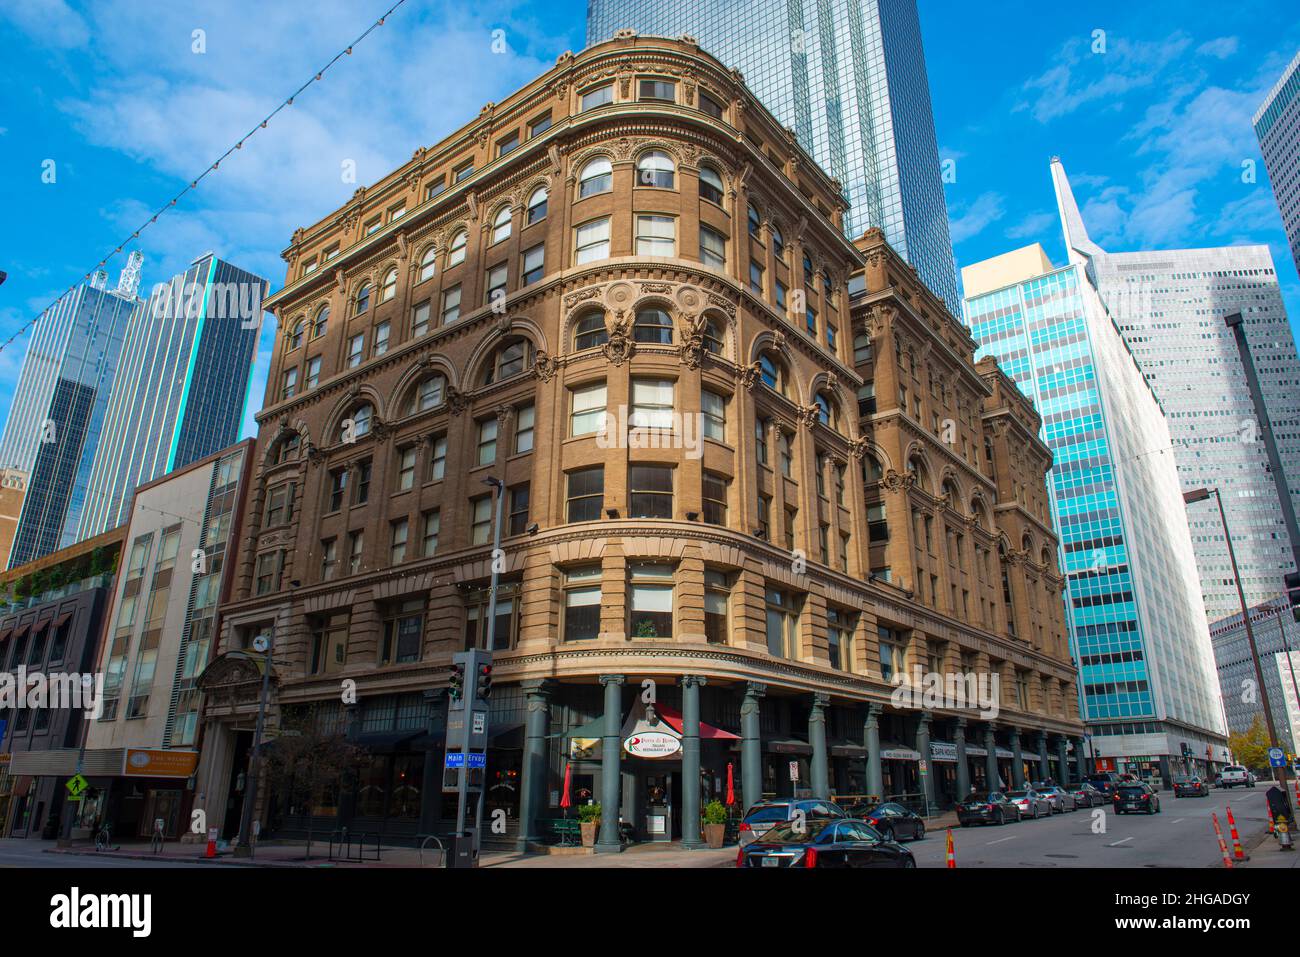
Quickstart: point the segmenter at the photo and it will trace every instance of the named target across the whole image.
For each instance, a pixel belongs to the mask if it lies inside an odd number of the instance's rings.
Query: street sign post
[[[1271,767],[1280,768],[1286,767],[1286,757],[1284,752],[1281,748],[1275,747],[1271,747],[1268,752],[1269,762]]]
[[[489,720],[487,697],[490,693],[493,655],[489,650],[472,649],[453,655],[452,674],[453,693],[449,695],[443,791],[457,793],[456,839],[466,836],[465,823],[469,791],[477,792],[481,807]],[[477,847],[477,835],[469,835],[474,841],[473,847]]]
[[[82,774],[77,773],[64,784],[72,800],[80,800],[82,795],[89,785],[87,780]]]

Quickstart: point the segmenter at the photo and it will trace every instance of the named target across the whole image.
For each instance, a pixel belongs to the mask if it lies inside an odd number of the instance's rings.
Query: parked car
[[[911,852],[897,844],[886,840],[865,821],[810,816],[800,827],[795,821],[782,821],[769,828],[761,837],[738,849],[736,867],[861,868],[913,868],[917,865]]]
[[[779,799],[760,802],[752,806],[743,818],[738,830],[739,844],[745,845],[764,836],[774,825],[798,817],[800,811],[806,820],[846,818],[845,812],[832,802],[813,799]]]
[[[1207,797],[1209,793],[1209,788],[1203,779],[1196,775],[1176,778],[1173,783],[1174,798],[1181,798],[1185,796],[1194,796]]]
[[[1074,796],[1077,807],[1091,807],[1104,805],[1107,801],[1105,793],[1086,781],[1066,786],[1067,790]]]
[[[962,802],[957,805],[956,810],[960,826],[967,827],[973,824],[992,824],[1003,825],[1011,821],[1020,821],[1021,813],[1019,806],[1011,802],[1004,792],[993,792],[973,792]]]
[[[1036,819],[1042,816],[1050,816],[1052,812],[1052,806],[1050,801],[1047,797],[1032,789],[1026,789],[1007,792],[1007,799],[1018,807],[1022,818],[1028,817]]]
[[[1078,808],[1073,794],[1063,787],[1056,785],[1036,785],[1035,789],[1048,798],[1053,813],[1062,813],[1066,811],[1073,811]]]
[[[859,805],[849,808],[847,813],[850,818],[864,820],[880,833],[886,841],[905,838],[912,840],[920,840],[925,838],[925,824],[923,818],[894,801],[875,805]]]
[[[1114,812],[1118,814],[1134,812],[1151,814],[1160,813],[1160,803],[1158,795],[1150,786],[1142,783],[1132,783],[1122,785],[1116,789],[1112,797]]]
[[[1255,777],[1242,765],[1228,765],[1221,770],[1222,787],[1230,789],[1238,786],[1255,787]]]

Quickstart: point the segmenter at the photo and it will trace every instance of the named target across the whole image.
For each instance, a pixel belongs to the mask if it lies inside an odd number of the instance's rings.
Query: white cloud
[[[968,205],[958,206],[955,215],[950,214],[950,235],[954,245],[976,236],[992,223],[1002,218],[1005,213],[1002,194],[990,191],[982,194]]]
[[[1220,59],[1226,59],[1237,52],[1239,44],[1238,38],[1234,36],[1215,38],[1202,44],[1196,48],[1196,53]]]
[[[85,47],[90,39],[90,29],[81,15],[71,9],[64,0],[18,0],[0,7],[0,19],[6,19],[45,47],[60,50],[70,50]]]
[[[1009,239],[1032,239],[1041,237],[1046,231],[1058,225],[1059,220],[1056,212],[1040,211],[1029,214],[1017,224],[1006,229],[1005,234]]]

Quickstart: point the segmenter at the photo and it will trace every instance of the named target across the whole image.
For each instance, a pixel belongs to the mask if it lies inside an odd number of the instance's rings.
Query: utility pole
[[[260,749],[268,700],[273,648],[273,633],[255,637],[253,645],[254,650],[262,651],[265,657],[259,706],[246,777],[245,796],[242,808],[238,841],[235,851],[235,856],[252,856],[251,840],[252,818],[257,795]]]
[[[1285,630],[1281,606],[1275,610],[1284,651],[1293,685],[1293,693],[1300,703],[1300,687],[1297,683],[1296,673],[1288,636]],[[1300,740],[1299,742],[1292,733],[1292,759],[1300,754]],[[1288,707],[1286,707],[1287,728],[1291,730],[1290,712]],[[1283,697],[1285,705],[1285,693]]]
[[[497,603],[500,572],[504,559],[500,548],[505,486],[503,480],[493,477],[488,477],[483,481],[494,489],[494,530],[489,593],[487,626],[485,640],[485,649],[490,657],[494,652]],[[487,783],[487,766],[482,769],[482,785],[479,790],[476,814],[475,841],[475,852],[481,848],[482,821]],[[479,696],[478,676],[476,674],[475,697]]]

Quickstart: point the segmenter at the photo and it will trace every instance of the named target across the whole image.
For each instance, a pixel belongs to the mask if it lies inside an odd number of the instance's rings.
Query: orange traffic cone
[[[216,829],[210,829],[208,835],[208,839],[205,852],[205,858],[216,858]]]
[[[1244,853],[1240,842],[1238,830],[1230,806],[1226,806],[1227,819],[1233,844],[1233,859],[1236,861],[1244,861],[1248,859]]]
[[[955,860],[954,844],[952,831],[950,827],[947,831],[946,852],[946,867],[949,869],[955,869],[956,865]]]
[[[1212,814],[1213,825],[1225,868],[1228,869],[1233,869],[1233,863],[1228,851],[1220,826],[1217,813]]]

